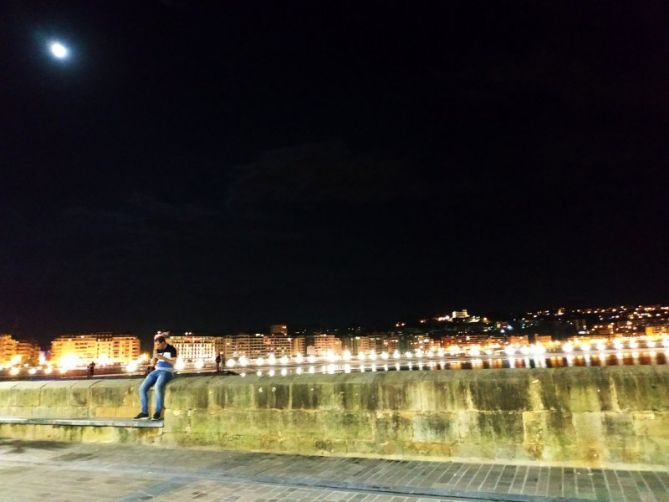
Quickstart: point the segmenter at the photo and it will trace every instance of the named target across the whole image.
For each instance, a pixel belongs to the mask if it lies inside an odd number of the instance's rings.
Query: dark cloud
[[[334,205],[355,208],[360,206],[396,203],[415,199],[430,186],[416,174],[418,169],[400,159],[392,159],[373,154],[354,154],[341,142],[330,142],[286,148],[265,153],[259,160],[237,168],[229,188],[229,205],[232,211],[243,211],[255,208],[301,209]]]

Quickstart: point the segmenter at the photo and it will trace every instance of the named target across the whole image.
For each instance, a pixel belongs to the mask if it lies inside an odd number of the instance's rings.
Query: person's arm
[[[154,359],[156,362],[159,360],[170,363],[171,365],[176,359],[176,349],[170,349],[170,357],[166,357],[163,355],[158,353],[156,348],[154,352]]]

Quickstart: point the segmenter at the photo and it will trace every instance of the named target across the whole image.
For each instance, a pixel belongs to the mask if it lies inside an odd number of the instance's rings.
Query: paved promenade
[[[181,449],[175,450],[123,445],[101,445],[19,441],[0,438],[0,499],[4,501],[124,501],[161,500],[174,502],[195,500],[204,501],[381,501],[488,500],[511,501],[568,500],[669,501],[669,473],[663,472],[608,470],[443,462],[402,461],[344,458],[311,457]]]

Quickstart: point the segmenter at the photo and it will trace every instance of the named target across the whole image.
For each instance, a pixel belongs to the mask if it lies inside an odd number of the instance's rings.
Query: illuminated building
[[[0,334],[0,366],[10,364],[15,356],[16,352],[17,341],[13,339],[12,334]]]
[[[381,352],[383,351],[388,352],[392,352],[400,349],[400,341],[399,336],[389,335],[388,336],[378,337],[378,336],[374,338],[377,352]]]
[[[14,339],[11,334],[0,334],[0,366],[21,363],[36,364],[39,359],[39,353],[40,349],[38,344],[28,341]]]
[[[587,322],[585,319],[574,319],[573,322],[574,327],[579,334],[586,334],[588,333],[588,329]]]
[[[372,341],[370,337],[364,336],[357,336],[349,338],[346,348],[354,355],[361,353],[365,353],[369,352],[372,348]],[[376,348],[374,345],[374,351]]]
[[[168,342],[176,348],[180,359],[185,362],[208,361],[213,362],[219,353],[225,353],[225,339],[220,336],[212,336],[194,335],[190,332],[187,332],[183,335],[168,336]]]
[[[526,335],[516,335],[514,336],[510,336],[509,339],[509,343],[515,345],[515,344],[520,345],[526,345],[529,343],[528,336]]]
[[[664,335],[669,334],[669,325],[657,325],[653,326],[645,326],[645,336],[653,336]]]
[[[301,336],[289,338],[291,345],[291,355],[304,355],[306,347],[305,338]]]
[[[265,353],[268,354],[272,353],[276,355],[290,355],[291,351],[291,340],[283,335],[278,336],[264,336],[263,338],[265,350]]]
[[[234,337],[229,336],[222,337],[223,346],[221,351],[226,359],[232,357],[235,351],[235,346]]]
[[[288,329],[287,325],[283,324],[275,324],[270,326],[270,334],[273,335],[280,335],[287,336],[288,334]]]
[[[415,334],[410,337],[408,342],[408,346],[411,350],[415,350],[419,349],[423,350],[427,350],[431,347],[434,347],[434,341],[429,336],[422,334]]]
[[[452,314],[451,318],[455,320],[456,319],[467,319],[469,316],[467,308],[462,310],[458,311],[453,311]]]
[[[276,355],[291,355],[292,351],[291,340],[288,336],[288,327],[284,324],[275,324],[270,326],[270,336],[264,336],[265,353],[268,354],[272,353]]]
[[[342,344],[341,340],[334,335],[328,334],[318,334],[313,337],[313,345],[307,346],[307,353],[320,356],[330,352],[337,354],[341,352]]]
[[[39,361],[40,348],[38,344],[29,341],[23,340],[17,340],[16,355],[21,356],[21,363],[27,363],[33,365],[38,363]]]
[[[264,335],[257,333],[253,335],[241,334],[233,338],[234,341],[233,346],[233,353],[237,356],[256,357],[265,356],[266,354],[264,339]]]
[[[107,332],[60,335],[51,342],[51,360],[57,362],[66,357],[70,359],[78,359],[80,364],[95,361],[99,363],[126,363],[137,359],[140,354],[140,341],[138,337],[128,334],[115,334]]]
[[[590,331],[590,334],[596,336],[610,336],[615,334],[615,325],[613,322],[608,324],[604,324],[594,325]]]
[[[359,353],[367,351],[384,352],[392,352],[399,349],[400,336],[387,334],[385,333],[375,332],[366,337],[360,337],[358,352]],[[350,349],[353,354],[355,352],[351,349]],[[363,340],[365,338],[368,340]]]
[[[0,334],[0,366],[5,366],[18,363],[25,364],[35,364],[39,359],[39,346],[35,343],[24,340],[18,340],[8,333]]]
[[[247,334],[239,334],[233,338],[233,355],[238,357],[242,356],[251,357],[251,336]],[[265,351],[264,350],[264,344],[261,350]]]

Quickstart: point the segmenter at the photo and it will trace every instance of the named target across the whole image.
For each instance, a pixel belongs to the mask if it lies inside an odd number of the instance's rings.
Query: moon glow
[[[66,59],[69,53],[69,49],[60,42],[52,42],[49,46],[49,50],[54,57],[58,59]]]

